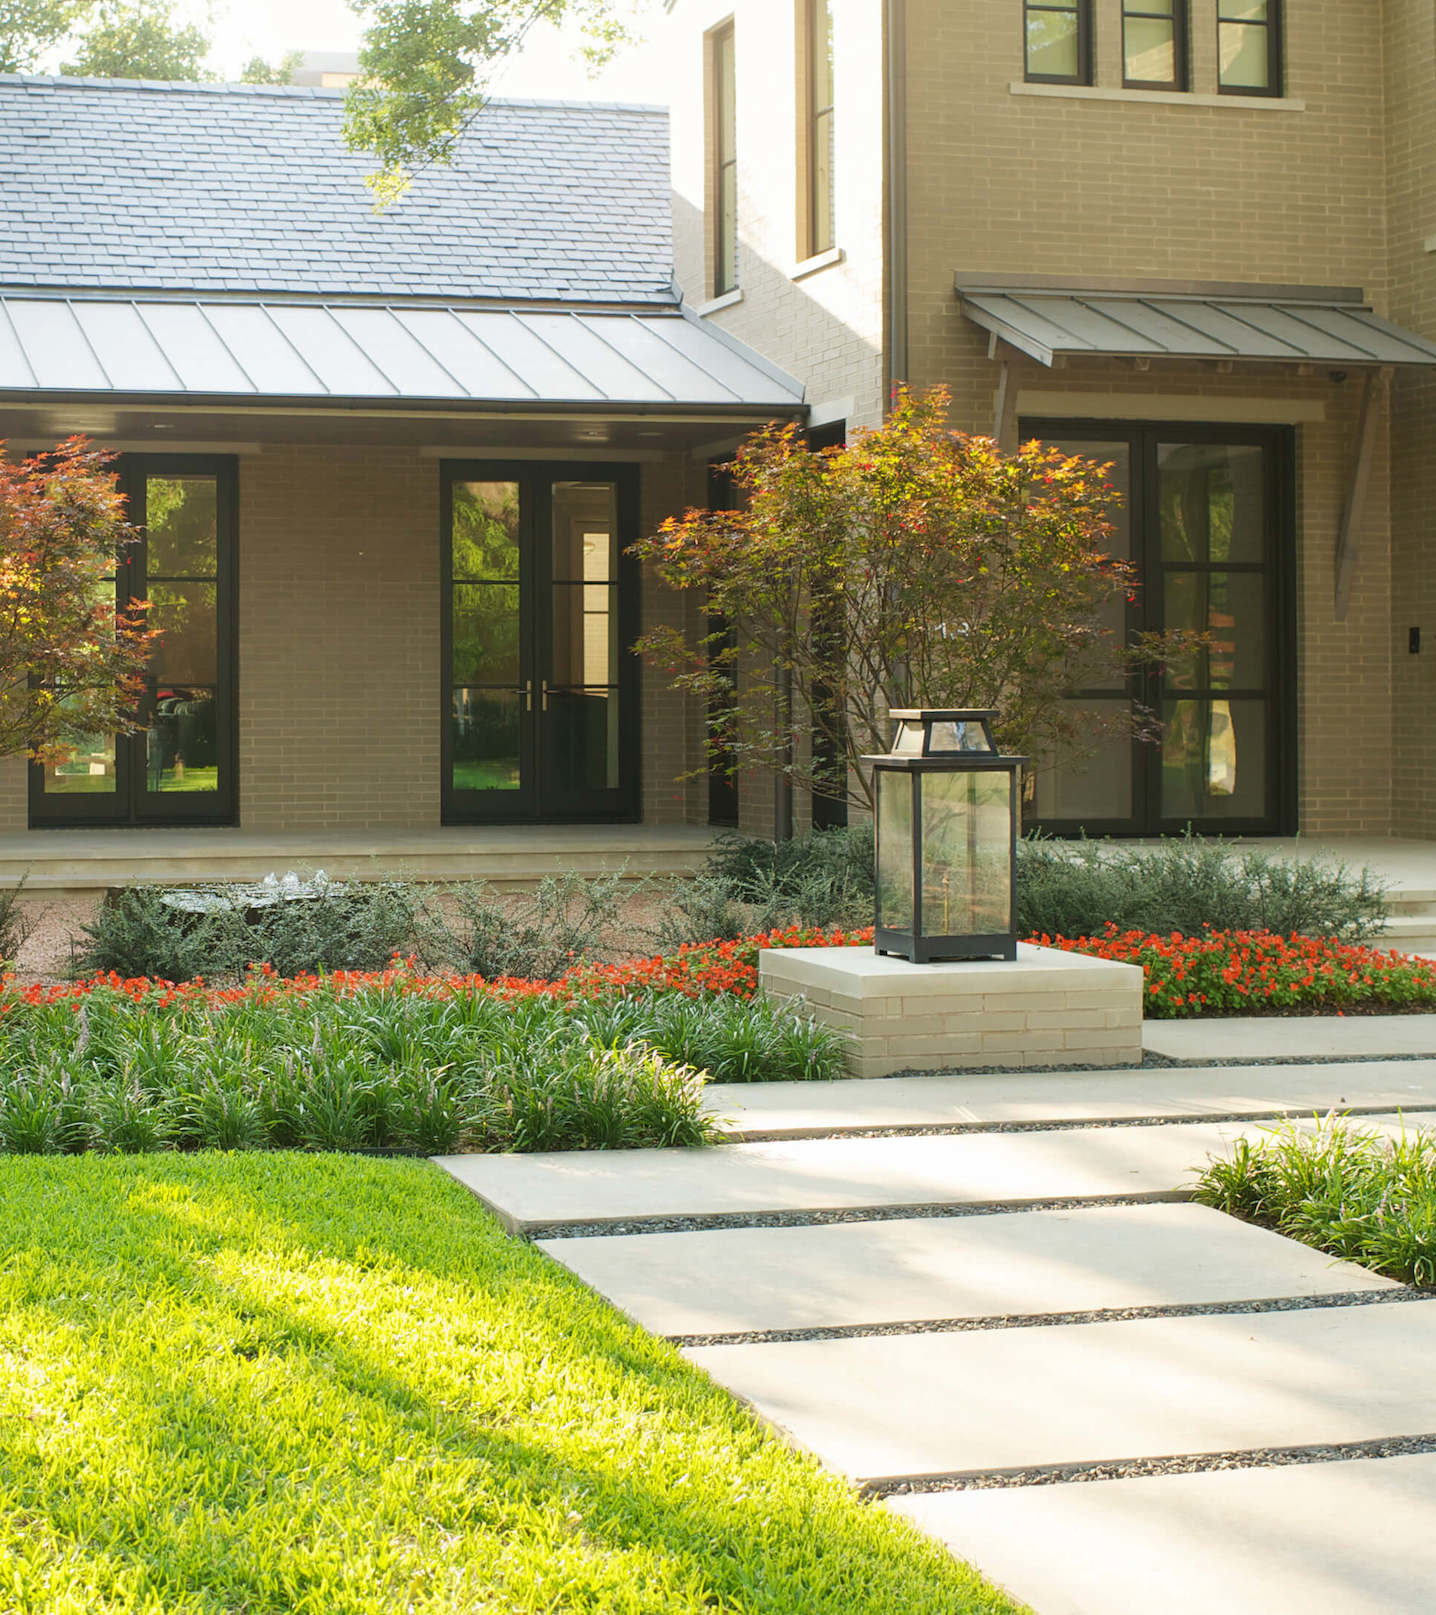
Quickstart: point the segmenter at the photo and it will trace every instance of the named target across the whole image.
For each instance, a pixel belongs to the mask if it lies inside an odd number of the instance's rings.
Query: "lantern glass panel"
[[[934,754],[983,752],[990,753],[992,749],[979,722],[970,722],[945,720],[932,722],[929,750]]]
[[[914,922],[913,775],[897,770],[880,770],[878,774],[877,877],[877,923],[881,928],[911,931]]]
[[[921,755],[923,750],[924,734],[924,725],[920,722],[904,721],[900,725],[892,750],[895,755]]]
[[[1011,814],[1011,776],[1007,771],[925,773],[921,790],[923,850],[922,929],[924,936],[991,935],[1009,930],[1012,915]]]

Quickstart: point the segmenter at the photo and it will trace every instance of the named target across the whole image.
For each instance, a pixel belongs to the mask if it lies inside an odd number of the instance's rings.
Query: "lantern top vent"
[[[951,757],[978,754],[996,758],[997,748],[990,726],[998,713],[989,709],[892,709],[889,715],[899,726],[889,755],[897,757]]]

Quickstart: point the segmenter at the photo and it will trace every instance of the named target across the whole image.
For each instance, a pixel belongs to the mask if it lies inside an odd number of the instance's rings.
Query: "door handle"
[[[548,712],[550,690],[548,681],[546,678],[541,681],[541,708],[543,712]]]
[[[533,681],[530,679],[525,682],[523,689],[525,708],[525,712],[531,712],[533,708]]]

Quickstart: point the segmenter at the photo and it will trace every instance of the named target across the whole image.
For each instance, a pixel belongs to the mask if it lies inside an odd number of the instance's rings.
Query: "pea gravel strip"
[[[857,1488],[860,1495],[873,1499],[896,1496],[1019,1488],[1167,1475],[1328,1463],[1436,1453],[1436,1432],[1418,1435],[1308,1446],[1294,1446],[1142,1459],[1078,1463],[1055,1466],[888,1479],[863,1483]]]
[[[1337,1104],[1328,1107],[1290,1106],[1255,1112],[1191,1113],[1109,1118],[1067,1118],[987,1122],[983,1121],[815,1128],[811,1130],[727,1133],[723,1136],[745,1144],[771,1142],[817,1142],[833,1139],[860,1138],[896,1138],[969,1134],[1032,1133],[1201,1124],[1279,1122],[1331,1114],[1358,1119],[1369,1116],[1390,1116],[1404,1108],[1387,1103],[1356,1106]],[[1422,1100],[1405,1109],[1423,1114],[1436,1109],[1436,1100]]]
[[[1405,1287],[1390,1290],[1338,1292],[1323,1295],[1226,1302],[1177,1303],[1128,1308],[1110,1308],[1064,1313],[975,1316],[866,1325],[840,1325],[697,1335],[668,1335],[663,1338],[681,1348],[766,1344],[941,1333],[1054,1327],[1146,1319],[1194,1317],[1235,1314],[1256,1315],[1281,1312],[1344,1308],[1433,1299],[1436,1290]]]
[[[536,1223],[524,1226],[521,1236],[530,1242],[657,1233],[762,1228],[821,1226],[835,1224],[1035,1212],[1149,1204],[1189,1203],[1194,1197],[1195,1190],[1176,1190],[1122,1195],[1036,1199],[1028,1201],[946,1202],[821,1210],[710,1213],[690,1215],[665,1214],[608,1221]]]

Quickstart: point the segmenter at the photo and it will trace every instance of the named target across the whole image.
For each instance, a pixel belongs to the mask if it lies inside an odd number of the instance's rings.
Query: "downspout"
[[[884,211],[885,325],[883,372],[885,407],[890,406],[895,384],[909,380],[908,291],[908,188],[906,119],[907,61],[906,0],[884,0],[884,112],[885,124],[884,159],[885,204]]]

